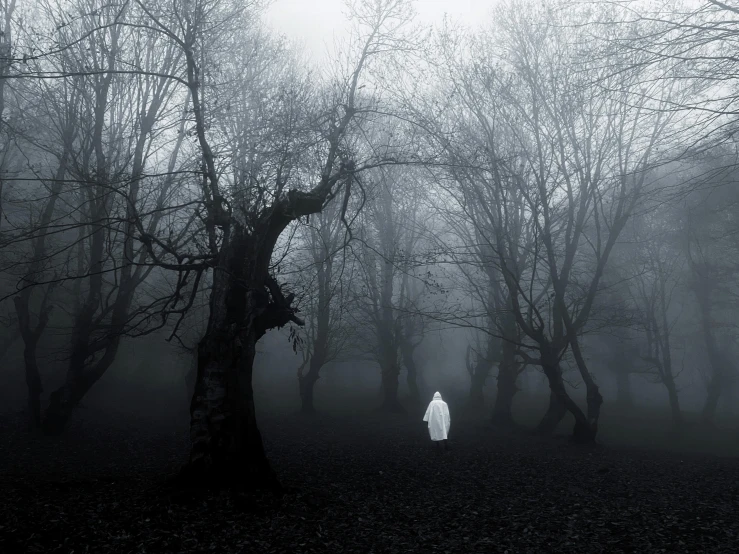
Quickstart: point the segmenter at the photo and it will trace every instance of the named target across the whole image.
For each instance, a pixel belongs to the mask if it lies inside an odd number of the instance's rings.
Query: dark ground
[[[297,416],[263,418],[263,432],[270,457],[284,484],[298,489],[281,498],[228,495],[170,497],[162,491],[161,482],[179,467],[187,453],[186,428],[165,427],[88,412],[62,439],[29,438],[17,417],[0,419],[0,552],[126,553],[203,552],[285,553],[474,552],[739,552],[739,459],[696,454],[688,455],[630,449],[574,447],[563,440],[506,434],[480,422],[453,421],[450,452],[437,453],[431,448],[423,423],[372,416],[349,418],[324,417],[308,422]]]

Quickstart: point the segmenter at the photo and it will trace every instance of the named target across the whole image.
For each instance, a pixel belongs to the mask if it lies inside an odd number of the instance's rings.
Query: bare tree
[[[706,161],[708,166],[721,168],[720,173],[708,172],[712,177],[711,186],[694,190],[686,199],[680,219],[682,243],[688,271],[688,287],[696,301],[698,312],[698,327],[704,344],[710,370],[705,377],[707,394],[701,417],[702,422],[707,425],[713,425],[718,404],[722,394],[739,375],[739,371],[733,360],[732,344],[736,336],[736,277],[737,273],[735,233],[736,227],[734,216],[738,200],[735,191],[735,170],[726,161],[726,156],[719,156]]]
[[[6,111],[6,99],[8,80],[13,59],[13,51],[15,35],[14,30],[14,17],[16,10],[16,0],[3,0],[0,4],[0,228],[3,224],[3,206],[5,183],[8,178],[7,174],[10,164],[13,150],[12,131],[12,126],[7,123],[8,115]]]
[[[412,273],[414,262],[413,255],[421,235],[419,231],[417,198],[403,186],[409,177],[408,170],[397,167],[385,167],[372,172],[373,188],[361,218],[362,224],[357,234],[361,281],[354,292],[360,320],[369,322],[374,340],[365,343],[365,352],[379,364],[382,377],[383,410],[394,412],[405,411],[398,398],[399,377],[401,369],[401,357],[404,357],[411,376],[411,391],[415,405],[417,400],[412,377],[416,368],[413,354],[422,326],[416,318],[419,310],[413,304],[418,298],[420,290]]]
[[[359,91],[366,71],[378,54],[395,48],[397,27],[407,19],[407,4],[394,0],[379,0],[370,6],[356,8],[355,17],[361,31],[352,51],[353,59],[339,79],[332,83],[323,101],[307,96],[303,86],[284,85],[268,113],[281,125],[273,134],[254,137],[255,163],[246,166],[246,174],[230,173],[230,179],[221,177],[212,145],[219,135],[209,130],[202,94],[203,77],[209,68],[201,62],[209,59],[202,36],[218,28],[220,41],[234,22],[245,21],[217,2],[204,1],[170,7],[178,17],[179,25],[163,27],[162,31],[184,51],[195,131],[202,158],[202,212],[206,250],[201,254],[179,252],[171,264],[158,259],[160,265],[178,266],[181,273],[211,269],[213,274],[210,296],[208,327],[198,347],[197,378],[191,408],[191,454],[186,476],[230,484],[278,484],[266,458],[256,421],[251,380],[257,341],[270,329],[292,322],[302,325],[292,304],[295,295],[284,292],[271,272],[271,257],[282,232],[295,220],[320,211],[343,188],[345,199],[350,194],[354,174],[369,165],[383,163],[382,152],[362,163],[354,157],[363,153],[348,139],[367,117],[374,98]],[[248,105],[230,106],[235,113],[248,113]],[[159,27],[159,17],[151,11],[150,18]],[[154,244],[156,238],[145,234],[142,239]],[[305,171],[317,168],[317,178]],[[239,168],[234,160],[228,167]]]
[[[614,77],[592,53],[604,44],[588,30],[596,27],[592,12],[554,1],[536,7],[513,2],[496,11],[496,34],[483,34],[458,49],[470,55],[468,61],[451,49],[452,39],[444,42],[452,72],[454,101],[446,100],[447,110],[465,124],[472,121],[476,138],[463,159],[452,159],[456,173],[463,164],[472,170],[457,180],[476,209],[483,210],[491,224],[485,231],[484,240],[491,248],[510,295],[511,310],[526,339],[519,350],[529,363],[541,365],[552,390],[550,406],[538,429],[550,433],[568,410],[575,416],[574,438],[587,442],[595,438],[602,397],[586,363],[578,338],[585,329],[610,253],[635,207],[644,200],[647,170],[654,161],[655,147],[671,118],[663,108],[670,104],[671,89],[664,89],[656,100],[643,92],[644,82],[638,73],[621,73]],[[570,348],[587,391],[587,416],[565,390],[560,359]],[[458,131],[454,126],[440,141],[448,149]],[[591,46],[587,53],[578,46],[587,40]],[[619,64],[614,56],[607,63]]]
[[[637,246],[637,263],[636,272],[630,280],[631,297],[636,306],[639,328],[644,334],[644,345],[640,356],[648,365],[648,372],[652,374],[655,380],[663,384],[667,391],[674,427],[681,428],[684,422],[680,407],[676,380],[679,374],[673,363],[673,352],[672,337],[677,318],[673,312],[674,306],[674,295],[680,284],[681,270],[684,260],[677,250],[670,245],[675,242],[668,235],[669,223],[663,219],[643,217],[632,221],[631,228],[633,241]]]
[[[340,214],[342,206],[335,202],[311,218],[305,229],[305,248],[308,260],[298,271],[311,277],[306,287],[307,305],[301,306],[306,322],[300,348],[303,360],[298,369],[298,381],[302,411],[308,414],[314,413],[314,387],[320,376],[321,369],[327,364],[340,358],[347,350],[351,340],[352,330],[347,311],[346,289],[353,277],[353,266],[345,248],[347,232]]]
[[[660,82],[663,87],[673,87],[675,82],[693,90],[691,94],[672,99],[668,109],[688,115],[691,125],[682,134],[681,157],[696,151],[702,152],[709,151],[715,146],[731,141],[736,128],[736,108],[738,100],[736,81],[738,60],[734,54],[736,38],[739,34],[739,8],[733,0],[704,0],[694,1],[683,0],[674,2],[643,2],[631,1],[612,5],[618,7],[618,16],[610,27],[621,27],[605,33],[615,50],[629,53],[624,63],[612,66],[614,72],[629,71],[635,63],[648,73],[652,82]],[[655,99],[657,90],[644,92]]]
[[[208,325],[198,347],[198,368],[191,408],[192,449],[186,475],[233,484],[277,483],[265,457],[255,418],[251,378],[256,343],[269,329],[301,321],[292,303],[295,296],[284,291],[275,278],[272,256],[284,230],[301,217],[319,212],[335,197],[342,196],[341,216],[344,220],[356,173],[368,167],[386,164],[392,141],[370,149],[359,130],[378,112],[380,91],[372,74],[376,58],[410,46],[401,29],[410,17],[407,1],[389,0],[352,4],[356,31],[333,75],[310,79],[282,45],[259,30],[259,1],[236,5],[225,0],[155,3],[144,0],[107,4],[92,0],[81,0],[74,6],[48,4],[41,25],[52,25],[51,33],[29,32],[23,53],[12,60],[16,82],[62,83],[51,88],[62,106],[74,109],[75,139],[68,145],[57,127],[59,149],[47,152],[59,160],[69,157],[57,180],[48,178],[49,164],[36,176],[50,183],[67,182],[55,204],[47,203],[58,240],[51,252],[43,215],[33,220],[41,232],[17,233],[14,244],[30,238],[31,254],[26,273],[28,287],[48,284],[53,275],[41,260],[62,256],[71,270],[69,277],[56,276],[64,284],[64,301],[70,305],[72,328],[66,383],[52,394],[44,422],[48,432],[60,431],[79,400],[113,362],[122,335],[171,325],[173,338],[205,285],[210,292]],[[21,294],[17,304],[31,345],[45,318],[31,322],[32,301]],[[178,168],[180,148],[199,161]],[[146,302],[135,304],[136,292],[147,286]],[[27,137],[39,151],[48,143]]]
[[[638,313],[630,299],[629,287],[632,283],[628,271],[634,269],[634,261],[636,257],[631,250],[622,244],[615,251],[611,264],[604,275],[603,286],[594,308],[591,334],[591,340],[586,342],[586,346],[597,363],[605,368],[616,378],[616,405],[623,409],[631,409],[634,405],[631,379],[631,375],[641,373],[643,364],[639,350]],[[590,349],[591,341],[596,341],[597,347]]]
[[[424,292],[428,293],[429,289],[428,284],[418,274],[418,268],[409,263],[405,267],[401,281],[401,297],[404,302],[399,338],[399,347],[402,363],[406,370],[406,382],[409,392],[409,401],[412,411],[416,413],[422,411],[421,395],[425,388],[425,382],[423,376],[423,368],[417,360],[416,351],[423,341],[429,328],[430,322],[424,313],[424,304],[423,300]],[[414,246],[411,233],[406,244],[406,256],[410,262],[414,254]],[[416,240],[420,237],[416,236]]]
[[[135,240],[136,226],[158,234],[175,179],[147,180],[145,171],[153,168],[152,151],[164,135],[157,125],[165,125],[174,81],[167,74],[177,71],[178,53],[153,32],[124,24],[124,17],[137,15],[126,5],[100,5],[94,0],[84,0],[76,6],[82,15],[71,22],[50,7],[46,16],[57,28],[57,50],[25,63],[25,74],[15,78],[38,98],[34,126],[23,133],[29,175],[41,181],[45,195],[44,206],[34,218],[35,204],[25,197],[31,216],[16,232],[12,242],[28,244],[28,260],[20,281],[20,291],[14,300],[24,346],[26,373],[33,424],[39,424],[41,383],[36,350],[50,319],[53,289],[58,289],[54,303],[61,303],[71,319],[71,331],[65,353],[67,368],[65,383],[51,394],[42,426],[47,433],[60,433],[80,400],[114,362],[122,336],[146,322],[146,306],[135,303],[136,293],[151,273],[149,250]],[[169,174],[173,172],[182,139],[175,140],[169,152]],[[41,295],[38,303],[32,298]]]

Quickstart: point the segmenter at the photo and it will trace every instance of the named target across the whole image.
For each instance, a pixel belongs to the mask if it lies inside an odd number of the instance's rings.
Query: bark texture
[[[219,267],[214,271],[208,328],[198,347],[198,363],[195,390],[191,404],[191,452],[188,466],[184,470],[185,475],[202,484],[240,488],[251,488],[255,486],[280,487],[267,460],[256,419],[252,381],[253,365],[257,342],[268,329],[282,326],[295,318],[292,302],[293,295],[284,296],[279,286],[268,273],[269,257],[264,255],[265,242],[270,254],[278,235],[268,228],[259,236],[248,235],[235,229],[222,246]]]

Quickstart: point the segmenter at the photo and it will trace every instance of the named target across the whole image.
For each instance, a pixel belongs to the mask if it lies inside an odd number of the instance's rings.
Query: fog
[[[676,429],[689,420],[715,425],[717,419],[735,415],[736,391],[734,300],[735,166],[731,110],[712,99],[728,93],[721,79],[674,55],[657,53],[645,34],[638,48],[623,43],[624,33],[641,33],[652,12],[637,2],[645,20],[630,21],[618,8],[597,3],[568,12],[566,2],[531,8],[522,20],[515,4],[388,3],[385,20],[373,23],[370,7],[326,1],[310,8],[283,1],[240,9],[218,4],[218,26],[231,17],[248,17],[242,62],[220,65],[225,43],[206,41],[212,59],[181,65],[155,36],[145,38],[162,59],[143,59],[132,34],[105,36],[139,71],[117,74],[114,65],[74,84],[81,92],[94,87],[101,120],[61,87],[78,52],[43,53],[91,27],[94,40],[97,12],[72,26],[64,12],[37,5],[6,8],[13,55],[3,89],[3,109],[7,115],[3,186],[4,405],[11,411],[31,410],[32,424],[62,431],[78,404],[159,413],[186,420],[198,375],[197,345],[215,331],[214,269],[234,226],[244,230],[246,243],[261,244],[258,210],[274,210],[282,198],[239,200],[242,179],[277,179],[278,187],[325,196],[322,210],[298,206],[267,243],[246,256],[267,264],[257,269],[270,306],[281,311],[247,340],[257,355],[242,377],[254,386],[253,401],[260,410],[319,412],[356,401],[367,410],[374,403],[391,412],[416,413],[435,390],[445,390],[470,410],[505,403],[501,416],[512,424],[511,407],[524,401],[539,410],[561,397],[575,400],[568,409],[550,404],[555,427],[570,413],[585,442],[595,438],[601,404],[621,404],[672,413]],[[286,108],[295,123],[283,128],[277,119],[247,139],[249,102],[237,114],[233,107],[254,92],[276,116]],[[317,143],[301,122],[347,102],[356,103]],[[211,206],[213,195],[225,195],[228,214],[238,202],[252,203],[252,215],[225,225]],[[195,99],[176,79],[180,68],[212,80]],[[679,44],[680,29],[670,26],[670,11],[656,28],[663,42]],[[565,30],[581,22],[580,39],[590,41],[588,64]],[[729,8],[710,3],[693,17],[708,23]],[[196,181],[199,155],[211,191],[202,200]],[[127,101],[136,102],[147,116],[140,126],[123,110]],[[32,38],[54,23],[69,34],[55,39]],[[291,145],[289,163],[268,145],[279,138]],[[388,52],[371,53],[373,24]],[[207,108],[224,123],[215,126],[199,119]],[[50,416],[42,408],[56,389],[60,393]],[[100,174],[112,184],[110,196],[94,192],[104,185]],[[599,39],[590,31],[601,24],[610,32]],[[184,119],[179,104],[200,110]],[[311,90],[306,71],[315,71],[318,84]],[[268,81],[254,80],[257,71],[271,71]],[[709,33],[706,49],[721,48]]]
[[[726,507],[739,453],[739,151],[736,144],[738,3],[712,0],[683,2],[526,0],[189,1],[0,1],[0,422],[9,488],[41,510],[33,517],[51,519],[50,505],[71,499],[38,483],[58,474],[114,481],[116,498],[165,481],[169,501],[181,494],[236,494],[220,507],[232,521],[231,501],[265,509],[270,530],[246,527],[219,542],[128,544],[147,530],[94,531],[97,537],[118,537],[112,551],[296,551],[315,539],[304,551],[402,551],[469,551],[490,551],[480,526],[446,535],[420,529],[411,513],[426,513],[412,468],[437,484],[451,519],[473,521],[488,504],[492,519],[525,518],[530,545],[516,522],[495,536],[500,551],[588,551],[619,533],[623,522],[598,525],[588,510],[586,540],[573,531],[554,545],[527,506],[549,495],[551,509],[627,498],[652,486],[667,497],[695,473],[716,486],[707,512],[682,514],[681,534],[696,517],[715,521]],[[300,514],[338,503],[342,514],[385,512],[379,530],[398,523],[398,535],[349,545],[327,512],[270,544],[274,523],[266,513]],[[617,538],[622,551],[682,548],[687,543],[651,543],[637,535]],[[718,553],[738,531],[728,524],[703,536],[701,547]],[[13,523],[11,548],[39,548],[25,524]],[[452,430],[436,435],[421,418],[439,391],[435,425]],[[68,548],[103,548],[81,532]],[[478,488],[487,491],[475,506],[459,500]],[[640,492],[645,514],[657,513],[656,500]],[[183,524],[194,512],[183,512],[159,529]],[[507,486],[537,481],[519,495]],[[656,523],[648,518],[637,526],[643,533]],[[139,499],[121,502],[134,514]]]

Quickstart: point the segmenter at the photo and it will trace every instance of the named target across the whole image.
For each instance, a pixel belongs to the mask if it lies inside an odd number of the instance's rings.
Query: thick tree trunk
[[[267,459],[256,421],[252,382],[253,365],[256,343],[267,330],[281,327],[291,321],[302,324],[291,305],[294,295],[283,296],[279,286],[269,274],[270,261],[277,241],[289,224],[301,217],[320,212],[337,182],[344,179],[348,200],[354,168],[353,160],[342,164],[338,171],[339,145],[354,115],[354,97],[361,68],[360,64],[349,88],[346,113],[333,127],[327,138],[328,148],[319,183],[309,191],[282,190],[287,181],[277,177],[276,197],[270,205],[259,208],[261,201],[255,202],[256,213],[246,214],[248,225],[244,226],[224,207],[214,155],[206,135],[206,128],[199,91],[199,69],[195,54],[195,41],[188,39],[183,48],[187,64],[187,81],[190,89],[195,128],[205,167],[205,197],[207,201],[209,241],[212,252],[218,250],[218,258],[213,271],[207,331],[198,347],[198,367],[195,391],[191,405],[191,450],[189,464],[183,469],[183,476],[193,477],[202,482],[235,486],[267,485],[279,489],[279,483]],[[223,230],[220,245],[217,240],[217,226]]]
[[[210,330],[199,344],[197,379],[191,406],[191,449],[189,463],[182,474],[198,485],[247,489],[262,485],[279,489],[276,477],[266,458],[261,435],[257,426],[252,385],[252,377],[256,340],[253,329],[247,329],[235,337],[228,329]]]
[[[615,373],[616,378],[617,394],[616,402],[619,407],[626,408],[630,408],[634,406],[630,380],[630,374],[624,371],[618,370]]]
[[[196,485],[246,489],[265,487],[279,490],[280,486],[265,454],[261,434],[257,426],[252,382],[253,366],[257,342],[268,329],[284,325],[289,319],[291,298],[282,298],[278,286],[269,276],[267,270],[269,257],[250,250],[264,245],[265,237],[253,237],[232,229],[233,234],[222,247],[219,265],[214,271],[211,292],[208,328],[198,347],[197,376],[190,411],[191,417],[190,430],[191,446],[189,462],[183,469],[182,477]]]
[[[232,220],[224,232],[210,290],[208,328],[198,347],[197,376],[190,411],[191,448],[189,462],[183,469],[182,478],[199,484],[243,488],[264,487],[281,490],[278,480],[267,459],[257,424],[252,383],[253,365],[257,342],[268,330],[281,327],[291,321],[302,324],[291,305],[295,295],[284,296],[278,284],[269,274],[270,259],[280,235],[290,222],[301,216],[321,211],[327,188],[325,193],[302,193],[292,190],[258,217],[255,230],[247,232]],[[217,177],[211,171],[211,179],[216,183]],[[322,182],[329,183],[327,176]]]

